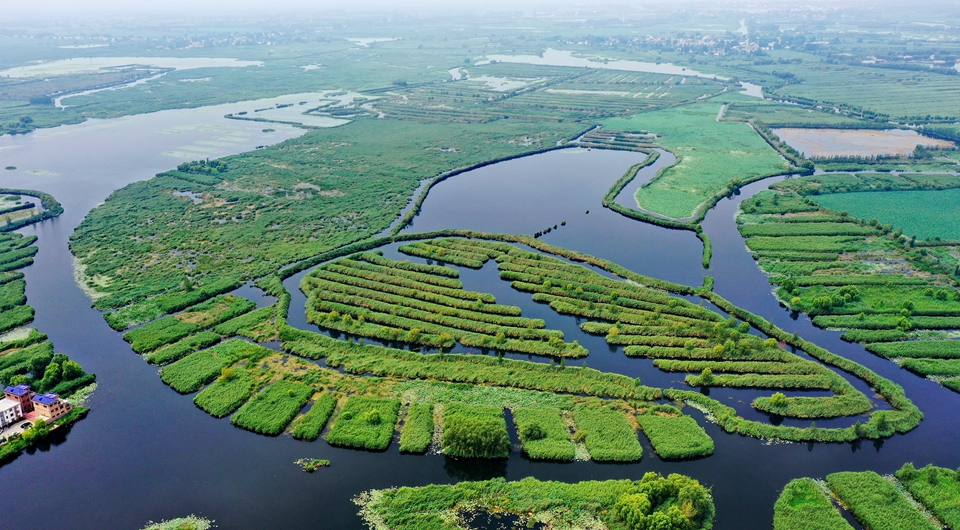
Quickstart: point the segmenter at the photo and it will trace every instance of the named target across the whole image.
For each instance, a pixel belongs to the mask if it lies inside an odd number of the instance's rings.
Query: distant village
[[[38,394],[32,391],[29,385],[22,384],[14,386],[7,386],[4,391],[4,397],[0,401],[0,440],[8,438],[12,435],[21,433],[39,420],[43,420],[46,424],[50,424],[72,411],[72,405],[57,394],[52,393]],[[18,429],[16,425],[23,422]]]

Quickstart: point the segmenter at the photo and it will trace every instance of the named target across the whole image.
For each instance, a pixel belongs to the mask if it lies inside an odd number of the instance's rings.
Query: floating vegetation
[[[330,461],[324,459],[302,458],[295,461],[296,465],[300,466],[303,471],[310,473],[314,472],[321,467],[330,467]]]

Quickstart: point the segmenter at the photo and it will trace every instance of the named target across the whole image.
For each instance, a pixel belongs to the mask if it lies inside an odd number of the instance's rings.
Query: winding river
[[[848,444],[769,444],[753,438],[728,434],[687,408],[717,442],[713,457],[683,462],[660,461],[643,435],[644,459],[637,464],[549,463],[528,461],[516,450],[507,461],[463,462],[439,456],[400,455],[395,443],[384,454],[335,448],[322,441],[311,443],[256,435],[209,416],[162,383],[156,370],[133,353],[118,333],[111,330],[75,283],[67,239],[86,213],[115,189],[198,156],[184,146],[212,149],[206,156],[222,156],[298,135],[302,130],[276,126],[277,133],[262,133],[258,124],[220,118],[229,111],[220,108],[165,112],[63,127],[23,136],[0,138],[0,166],[14,165],[21,169],[0,173],[0,185],[44,190],[63,202],[65,214],[22,231],[40,236],[35,264],[25,269],[29,302],[37,311],[36,326],[49,335],[57,347],[97,374],[100,386],[89,402],[93,412],[67,432],[58,432],[49,445],[0,469],[0,480],[25,487],[6,489],[7,506],[29,507],[2,512],[3,527],[32,527],[41,516],[46,529],[141,528],[146,522],[194,513],[215,520],[219,528],[362,528],[350,498],[367,489],[497,477],[572,481],[640,477],[647,471],[687,474],[712,487],[718,512],[716,529],[769,529],[773,506],[782,485],[799,476],[821,477],[833,471],[871,469],[888,474],[907,461],[956,468],[960,463],[955,444],[960,435],[960,396],[839,339],[839,333],[816,329],[805,316],[793,316],[778,304],[739,236],[733,217],[741,200],[769,186],[770,180],[751,184],[734,197],[722,200],[707,216],[704,226],[715,246],[711,270],[700,268],[701,244],[692,232],[669,230],[628,219],[601,207],[600,199],[613,182],[644,155],[615,151],[566,149],[500,163],[459,175],[434,186],[409,231],[456,228],[530,234],[558,224],[558,229],[542,237],[546,242],[607,258],[643,274],[692,285],[700,284],[706,273],[716,277],[716,291],[729,300],[901,384],[927,417],[915,431],[883,441]],[[571,317],[561,317],[500,281],[493,263],[478,271],[462,270],[464,288],[493,292],[501,303],[521,305],[525,316],[541,317],[591,349],[588,366],[640,376],[650,386],[678,386],[683,375],[662,373],[645,360],[627,359],[600,338],[582,334]],[[710,394],[750,417],[753,391],[714,390]],[[304,328],[303,296],[296,287],[303,273],[284,282],[293,294],[290,323]],[[302,457],[326,458],[333,466],[311,475],[302,472],[293,462]],[[670,159],[644,169],[618,200],[629,205],[636,187]],[[386,255],[400,257],[393,246],[385,248]]]

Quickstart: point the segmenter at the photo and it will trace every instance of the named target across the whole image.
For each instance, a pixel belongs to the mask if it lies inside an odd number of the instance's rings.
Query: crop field
[[[714,452],[714,442],[692,417],[685,416],[673,407],[663,406],[638,416],[637,419],[643,431],[650,440],[656,452],[662,458],[673,459],[709,456]]]
[[[890,224],[903,233],[921,239],[931,240],[937,237],[948,240],[960,240],[960,189],[950,189],[938,191],[893,191],[840,193],[816,196],[815,201],[824,207],[836,211],[847,211],[852,216],[860,218],[875,218],[882,224]]]
[[[395,399],[367,397],[358,396],[349,398],[343,408],[335,419],[327,438],[329,443],[333,445],[381,451],[387,449],[393,437],[398,414],[400,407],[400,401]]]
[[[367,497],[356,499],[367,522],[377,521],[393,530],[408,530],[443,527],[445,522],[458,515],[465,505],[475,510],[518,515],[522,524],[531,526],[548,521],[561,527],[580,527],[587,523],[592,528],[609,528],[613,530],[624,530],[628,528],[684,528],[692,530],[704,530],[712,527],[715,509],[707,489],[694,479],[676,474],[667,477],[651,472],[638,481],[625,480],[589,481],[569,484],[528,478],[514,482],[507,482],[502,478],[481,482],[461,482],[451,485],[432,485],[418,488],[406,487],[389,490],[376,490]]]
[[[699,103],[694,105],[666,109],[623,118],[604,120],[605,125],[612,129],[626,131],[647,131],[658,134],[657,144],[675,154],[679,161],[637,192],[637,203],[641,209],[675,219],[692,217],[699,206],[715,195],[721,194],[735,181],[744,183],[761,176],[782,172],[789,169],[773,149],[744,122],[716,121],[721,103]]]
[[[960,292],[953,286],[959,265],[949,233],[951,205],[939,206],[939,194],[955,195],[958,182],[956,175],[905,174],[895,175],[861,173],[845,175],[824,175],[784,181],[742,203],[738,220],[741,232],[762,269],[771,274],[778,298],[792,309],[812,315],[819,326],[846,330],[843,339],[864,343],[868,350],[899,362],[904,369],[942,381],[960,376],[960,364],[951,359],[960,359],[960,349],[947,332],[960,325]],[[896,196],[912,202],[920,194],[938,196],[910,204],[884,202]],[[923,227],[927,241],[919,241],[905,226]],[[801,202],[819,205],[810,211],[798,211],[794,206]],[[824,236],[824,233],[863,235]]]

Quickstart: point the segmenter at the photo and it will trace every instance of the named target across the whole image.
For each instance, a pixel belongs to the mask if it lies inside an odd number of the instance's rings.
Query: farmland
[[[864,343],[867,350],[897,362],[904,368],[942,383],[960,376],[960,366],[949,359],[957,357],[955,345],[947,331],[957,324],[951,320],[960,313],[960,295],[953,285],[959,264],[950,238],[950,197],[955,195],[957,183],[955,175],[902,174],[893,176],[865,173],[842,175],[828,175],[784,181],[742,203],[738,219],[740,231],[762,268],[770,273],[778,298],[792,309],[811,314],[816,325],[846,330],[843,339]]]
[[[635,115],[629,118],[607,120],[604,125],[614,129],[628,131],[649,131],[658,135],[657,144],[677,155],[679,161],[637,192],[636,200],[641,209],[675,219],[693,217],[698,207],[712,197],[719,195],[734,182],[746,183],[761,176],[787,171],[788,167],[758,134],[754,133],[748,123],[716,120],[721,103],[704,103]]]

